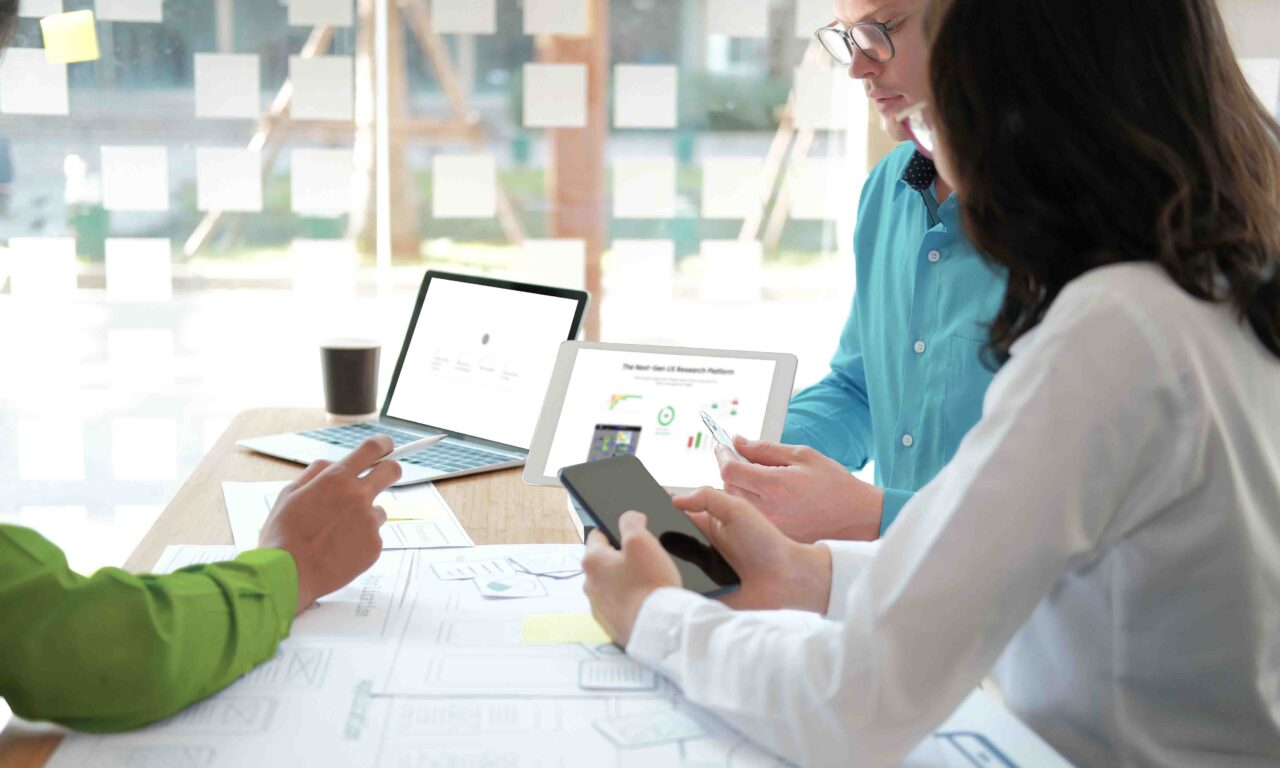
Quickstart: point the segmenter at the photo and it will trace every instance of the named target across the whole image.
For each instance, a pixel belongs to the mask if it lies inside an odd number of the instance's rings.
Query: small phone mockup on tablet
[[[630,509],[647,515],[649,529],[672,557],[681,575],[684,588],[713,598],[734,591],[741,585],[738,575],[684,512],[674,506],[669,495],[634,455],[623,455],[563,468],[559,473],[562,484],[576,503],[593,521],[615,547],[620,547],[619,518]]]

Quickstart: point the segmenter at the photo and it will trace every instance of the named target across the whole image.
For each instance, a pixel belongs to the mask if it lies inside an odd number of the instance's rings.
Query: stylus
[[[397,460],[430,446],[438,443],[445,439],[446,435],[440,434],[426,437],[409,443],[397,448],[378,461],[390,461]]]

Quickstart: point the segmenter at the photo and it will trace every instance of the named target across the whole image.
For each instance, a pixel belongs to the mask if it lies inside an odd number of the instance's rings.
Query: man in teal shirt
[[[986,265],[963,235],[957,202],[937,175],[930,159],[905,142],[876,167],[863,189],[855,235],[857,293],[829,373],[821,382],[793,396],[780,445],[735,439],[736,447],[751,465],[720,452],[723,479],[729,492],[749,499],[792,538],[809,542],[825,539],[874,539],[884,534],[913,493],[929,482],[950,460],[966,432],[980,419],[982,399],[994,373],[982,360],[986,329],[1003,301],[1005,277]],[[902,141],[910,137],[897,115],[927,95],[927,45],[920,16],[921,1],[838,0],[836,25],[818,34],[824,45],[864,85],[891,135]],[[848,472],[875,460],[876,486],[863,483]]]

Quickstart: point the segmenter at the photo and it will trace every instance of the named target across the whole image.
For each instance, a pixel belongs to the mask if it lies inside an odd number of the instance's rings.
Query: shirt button
[[[917,340],[914,345],[914,349],[917,354],[923,354],[926,349],[926,343],[922,340]]]
[[[914,442],[914,438],[909,434],[905,434],[902,438],[902,445],[907,448],[913,447]]]
[[[940,261],[941,257],[941,253],[937,250],[931,250],[927,256],[929,263],[936,263]]]

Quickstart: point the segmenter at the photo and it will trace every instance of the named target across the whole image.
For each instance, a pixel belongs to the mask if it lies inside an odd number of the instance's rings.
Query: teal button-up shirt
[[[980,419],[983,396],[994,374],[980,358],[989,325],[1002,303],[1006,282],[1002,273],[986,265],[964,235],[954,194],[938,208],[939,225],[932,226],[925,200],[901,178],[914,152],[914,145],[904,143],[875,168],[863,189],[855,235],[857,288],[852,308],[827,377],[792,398],[782,439],[784,443],[808,445],[854,470],[874,459],[876,483],[885,489],[882,535],[914,492],[926,485],[951,459],[964,435]]]

